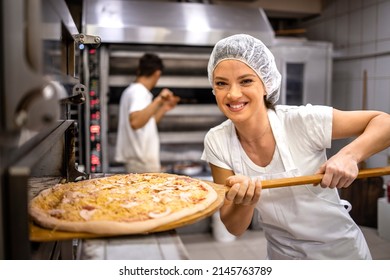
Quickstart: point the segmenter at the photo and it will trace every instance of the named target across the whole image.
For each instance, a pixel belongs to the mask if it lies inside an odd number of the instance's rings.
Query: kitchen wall
[[[353,110],[363,108],[363,100],[364,82],[363,73],[367,70],[367,102],[366,108],[384,111],[390,114],[390,0],[324,0],[324,9],[320,16],[304,23],[302,27],[307,28],[307,38],[313,40],[332,41],[334,49],[333,73],[332,86],[332,102],[333,106],[340,109]],[[366,162],[368,167],[376,167],[390,165],[390,149],[371,157]],[[349,141],[337,141],[332,149],[330,154],[334,153]]]

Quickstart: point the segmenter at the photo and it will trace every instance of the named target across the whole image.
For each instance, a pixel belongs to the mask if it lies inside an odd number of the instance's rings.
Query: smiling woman
[[[370,156],[390,146],[390,115],[377,111],[362,111],[344,112],[328,106],[314,105],[295,106],[275,105],[278,100],[281,83],[281,76],[275,64],[274,56],[260,40],[245,34],[238,34],[221,40],[215,46],[211,54],[208,66],[208,75],[219,109],[224,113],[228,120],[210,130],[205,137],[202,159],[209,163],[215,183],[224,184],[230,188],[220,212],[221,219],[228,231],[237,236],[243,234],[252,222],[255,209],[259,212],[259,223],[264,230],[267,241],[267,253],[269,259],[371,259],[371,255],[362,232],[348,213],[349,203],[340,199],[337,188],[346,188],[352,183],[358,174],[358,163]],[[323,173],[321,187],[308,184],[280,189],[262,189],[262,180],[295,177]],[[331,147],[332,139],[356,137],[354,141],[343,148],[331,158],[327,160],[326,149]]]

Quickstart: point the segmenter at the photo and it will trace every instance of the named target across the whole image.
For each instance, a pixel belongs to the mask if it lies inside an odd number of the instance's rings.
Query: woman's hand
[[[260,180],[256,180],[254,181],[250,178],[246,176],[240,175],[236,175],[226,178],[226,186],[230,187],[230,190],[227,192],[226,197],[227,200],[232,202],[237,205],[237,204],[242,205],[255,205],[258,201],[260,199],[262,186]]]
[[[351,157],[345,155],[336,154],[327,161],[317,170],[316,174],[324,174],[324,175],[320,184],[323,188],[329,187],[330,188],[345,188],[351,185],[356,178],[359,172],[358,163]]]

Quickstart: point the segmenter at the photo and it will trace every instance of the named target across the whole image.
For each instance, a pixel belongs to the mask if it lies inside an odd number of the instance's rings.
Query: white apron
[[[315,187],[311,185],[296,186],[262,190],[261,197],[255,208],[260,212],[260,223],[267,239],[267,251],[269,259],[372,259],[362,232],[349,215],[350,205],[347,201],[340,200],[337,189],[324,189],[319,186]],[[282,129],[281,124],[274,110],[269,110],[268,115],[277,146],[286,172],[273,174],[265,174],[257,177],[262,180],[300,176],[300,172],[295,166]],[[236,133],[232,133],[233,147],[232,151],[234,160],[233,167],[235,174],[242,174],[242,159],[240,151],[240,145]],[[349,209],[344,208],[347,204]]]

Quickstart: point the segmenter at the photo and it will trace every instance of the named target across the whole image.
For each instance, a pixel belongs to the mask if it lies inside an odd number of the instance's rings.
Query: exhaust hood
[[[274,32],[262,8],[243,8],[218,5],[195,3],[152,2],[109,0],[84,0],[83,28],[85,33],[100,36],[102,43],[166,44],[171,45],[206,46],[211,46],[224,37],[239,33],[249,34],[260,39],[268,46],[272,45],[274,37]]]

